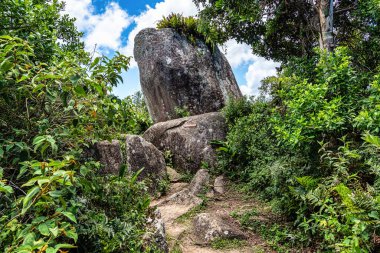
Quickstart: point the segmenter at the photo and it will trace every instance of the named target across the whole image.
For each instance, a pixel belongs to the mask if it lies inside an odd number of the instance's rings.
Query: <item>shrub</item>
[[[374,240],[379,232],[379,157],[380,138],[376,136],[379,132],[377,114],[379,103],[378,75],[371,75],[357,67],[347,48],[338,48],[332,53],[320,52],[317,58],[309,60],[296,60],[283,67],[278,76],[265,79],[265,88],[271,96],[269,101],[253,100],[250,105],[243,101],[236,101],[228,105],[225,110],[230,129],[225,146],[220,148],[220,170],[232,178],[246,183],[246,190],[257,193],[272,203],[274,208],[287,216],[294,224],[295,228],[302,231],[316,242],[324,252],[372,252],[375,248]]]
[[[201,24],[199,20],[191,16],[189,17],[185,17],[180,14],[173,13],[168,16],[163,18],[158,22],[157,27],[159,29],[168,28],[172,28],[180,34],[186,37],[192,44],[196,44],[198,39],[203,42],[211,49],[215,48],[216,44],[209,34],[203,31]]]

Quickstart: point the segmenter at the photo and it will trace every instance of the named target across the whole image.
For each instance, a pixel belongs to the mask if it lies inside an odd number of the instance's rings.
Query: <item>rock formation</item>
[[[123,158],[119,141],[118,140],[113,140],[112,142],[106,141],[102,141],[98,142],[95,146],[96,154],[94,155],[96,160],[99,160],[100,162],[103,166],[101,170],[102,175],[103,174],[111,174],[118,175],[119,171],[120,168],[123,163]]]
[[[223,107],[229,97],[236,98],[241,97],[241,93],[235,79],[234,75],[228,62],[224,56],[217,47],[212,50],[207,46],[203,42],[199,41],[195,44],[189,42],[186,37],[181,35],[174,30],[168,28],[166,29],[145,29],[139,32],[135,39],[134,55],[139,67],[142,90],[146,100],[150,114],[155,122],[160,122],[180,117],[176,113],[176,108],[186,109],[191,115],[195,115],[217,111]]]
[[[226,126],[225,119],[220,113],[215,112],[183,118],[155,124],[144,133],[143,138],[157,147],[160,151],[171,151],[174,168],[181,172],[187,171],[196,172],[201,168],[202,162],[206,163],[211,167],[215,166],[216,160],[215,152],[211,146],[210,142],[213,140],[225,140],[227,128]]]
[[[126,138],[126,142],[127,164],[129,171],[136,172],[142,169],[144,170],[141,173],[138,178],[145,180],[149,188],[151,193],[158,193],[160,181],[164,179],[167,175],[165,160],[161,152],[152,144],[143,139],[142,137],[134,135],[128,135]]]

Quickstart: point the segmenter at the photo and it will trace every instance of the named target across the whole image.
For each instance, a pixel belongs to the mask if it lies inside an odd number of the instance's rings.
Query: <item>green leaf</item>
[[[65,249],[72,248],[70,249],[74,248],[78,248],[76,246],[69,244],[57,244],[55,247],[55,248],[57,251],[62,248],[67,248]]]
[[[77,94],[82,96],[86,96],[86,93],[83,87],[79,85],[77,86],[75,86],[74,90]]]
[[[368,217],[378,220],[379,218],[379,213],[377,211],[373,211],[367,215],[370,216]]]
[[[66,236],[69,238],[73,239],[75,243],[76,243],[78,239],[78,235],[75,231],[71,230],[67,231],[66,232]]]
[[[24,198],[23,202],[23,206],[21,214],[25,214],[28,209],[30,208],[32,199],[40,192],[40,188],[37,186],[35,186],[35,187],[29,190],[27,194]]]
[[[102,57],[96,57],[92,63],[90,67],[90,69],[94,68],[99,62],[101,58]]]
[[[70,212],[62,212],[62,214],[72,221],[76,223],[77,223],[77,221],[75,217],[75,215]]]
[[[58,198],[62,196],[63,195],[63,191],[61,191],[55,190],[57,191],[52,191],[48,193],[51,197],[56,198]]]
[[[0,147],[0,158],[1,160],[4,156],[4,151],[2,147]]]
[[[7,35],[2,35],[1,37],[0,35],[0,39],[9,40],[13,40],[13,38],[11,36]]]
[[[12,187],[10,186],[1,185],[3,184],[0,182],[0,192],[4,192],[10,194],[12,194],[14,192]]]
[[[13,64],[9,59],[11,58],[9,57],[3,61],[0,65],[0,71],[4,73],[8,72],[13,66]]]
[[[57,237],[59,232],[59,228],[57,227],[53,228],[49,228],[49,230],[55,238],[56,237]]]
[[[45,236],[49,236],[50,232],[49,233],[49,229],[46,223],[43,223],[39,225],[38,228],[39,232],[43,235]]]
[[[80,75],[74,75],[70,77],[70,81],[74,84],[76,84],[80,79]]]
[[[54,248],[50,247],[46,249],[46,253],[57,253],[55,252],[59,251]]]

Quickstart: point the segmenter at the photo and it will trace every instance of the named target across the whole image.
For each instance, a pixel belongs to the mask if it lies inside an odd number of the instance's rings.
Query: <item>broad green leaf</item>
[[[0,147],[0,158],[1,160],[4,156],[4,151],[2,147]]]
[[[39,225],[38,228],[39,231],[42,235],[47,236],[50,234],[48,225],[45,223],[43,223]]]
[[[75,84],[80,80],[80,76],[78,75],[74,75],[70,77],[70,81],[74,84]]]
[[[56,237],[57,237],[59,232],[59,228],[57,227],[53,227],[55,228],[49,228],[49,230],[55,238]]]
[[[101,58],[102,57],[96,57],[92,63],[90,67],[90,69],[94,68],[99,62]]]
[[[32,199],[40,192],[40,188],[37,186],[35,186],[35,187],[29,190],[27,194],[24,198],[23,203],[22,214],[25,214],[28,209],[30,208]]]
[[[86,93],[83,87],[79,85],[78,85],[76,86],[75,86],[74,90],[77,94],[82,96],[86,96]]]
[[[0,192],[4,192],[10,194],[12,194],[14,192],[12,187],[10,186],[1,185],[3,184],[0,182]]]
[[[62,196],[63,194],[63,192],[61,191],[55,190],[57,191],[52,191],[48,193],[51,197],[56,198],[58,198]]]
[[[67,231],[66,232],[66,236],[69,238],[73,239],[75,243],[76,243],[78,239],[78,235],[75,231],[71,230]]]
[[[70,212],[62,212],[62,214],[72,221],[76,223],[77,223],[77,221],[75,217],[75,215]]]

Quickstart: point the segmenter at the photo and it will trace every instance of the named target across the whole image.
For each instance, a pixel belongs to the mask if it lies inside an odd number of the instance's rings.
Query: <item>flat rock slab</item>
[[[211,242],[216,239],[246,239],[247,237],[234,222],[229,216],[224,216],[213,213],[214,214],[208,213],[201,213],[196,216],[193,222],[194,234],[198,240],[199,243],[203,243],[207,244]]]
[[[210,183],[210,176],[206,170],[202,169],[203,170],[198,171],[188,186],[177,192],[176,192],[168,197],[154,203],[160,211],[163,219],[166,224],[174,222],[176,219],[189,211],[193,208],[201,204],[202,204],[203,200],[196,195],[207,189],[207,188]]]
[[[240,98],[242,95],[231,68],[227,60],[217,47],[212,50],[201,41],[192,44],[186,37],[181,35],[171,28],[159,29],[148,28],[139,32],[135,38],[134,55],[139,67],[142,90],[151,116],[154,122],[160,122],[172,119],[177,118],[176,108],[185,108],[192,115],[196,115],[220,110],[226,103],[229,98]]]
[[[215,167],[217,161],[215,152],[211,145],[211,141],[216,140],[223,141],[226,137],[227,127],[225,121],[225,119],[221,113],[216,112],[172,120],[155,124],[143,134],[143,138],[157,147],[160,151],[171,151],[174,168],[179,172],[196,172],[201,168],[202,162],[208,164],[210,168]]]

